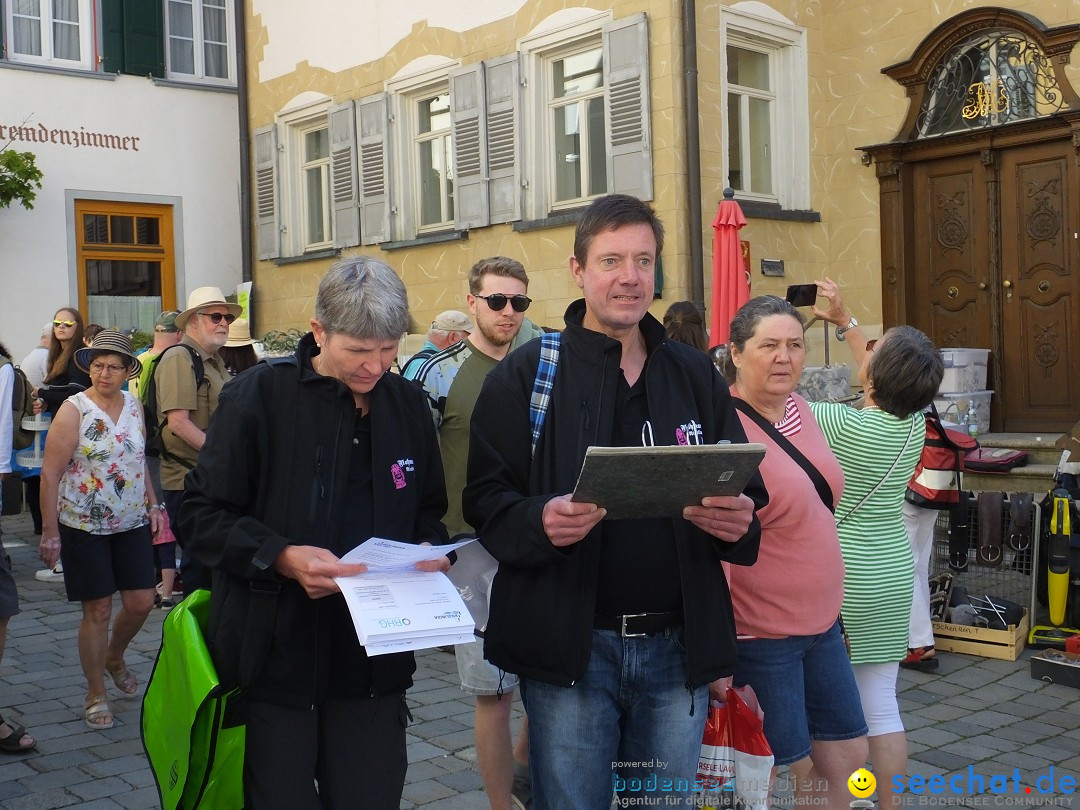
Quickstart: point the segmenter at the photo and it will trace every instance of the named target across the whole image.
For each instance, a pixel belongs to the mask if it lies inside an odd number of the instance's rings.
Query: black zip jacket
[[[180,524],[195,556],[214,571],[209,632],[211,652],[223,684],[238,684],[242,649],[254,633],[245,633],[252,584],[282,586],[276,601],[272,640],[247,694],[254,699],[303,709],[319,703],[326,694],[330,668],[341,664],[331,659],[330,631],[356,633],[334,621],[331,601],[344,599],[339,594],[312,601],[296,581],[275,574],[272,562],[288,544],[329,547],[339,531],[356,416],[354,400],[345,384],[312,371],[314,341],[309,333],[296,350],[299,366],[260,364],[238,376],[224,387],[196,467],[187,477]],[[413,383],[387,373],[371,391],[374,529],[377,536],[401,541],[443,543],[448,539],[441,520],[447,506],[442,465],[433,424],[421,391]],[[402,692],[411,685],[415,664],[412,652],[376,656],[357,655],[361,670],[347,675],[357,697]],[[274,374],[288,375],[280,391],[294,391],[295,403],[274,400]],[[397,487],[390,466],[403,470],[405,486]]]
[[[567,687],[583,676],[590,654],[601,540],[599,525],[580,542],[562,549],[553,546],[542,528],[542,509],[550,498],[572,492],[588,445],[610,445],[622,344],[583,326],[584,300],[569,306],[550,406],[534,457],[530,457],[529,403],[539,361],[539,339],[510,354],[487,376],[472,418],[468,481],[463,497],[464,516],[500,565],[492,590],[489,622],[485,635],[485,656],[501,669]],[[761,527],[756,516],[744,537],[735,543],[721,542],[681,518],[672,520],[683,595],[689,685],[693,688],[733,673],[736,659],[734,621],[722,561],[745,565],[756,562]],[[701,426],[703,443],[747,441],[724,382],[706,354],[666,338],[662,325],[648,313],[640,323],[648,354],[644,370],[651,423],[656,445],[677,445],[675,430],[693,421]],[[760,476],[755,474],[745,491],[760,509],[769,498]]]

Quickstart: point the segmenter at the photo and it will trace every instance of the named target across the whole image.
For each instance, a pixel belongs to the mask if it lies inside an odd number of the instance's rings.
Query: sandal
[[[30,737],[25,728],[15,723],[9,723],[0,716],[0,724],[7,723],[12,730],[8,735],[0,738],[0,751],[7,753],[22,753],[27,752],[36,748],[36,741],[31,737],[30,744],[21,744],[22,737]]]
[[[114,718],[108,703],[106,695],[98,695],[87,699],[84,708],[84,721],[87,727],[93,730],[103,730],[112,728],[114,724]]]
[[[899,664],[902,668],[919,671],[928,671],[937,670],[939,663],[936,658],[936,650],[931,644],[930,646],[915,648],[910,648],[907,655]]]
[[[132,696],[138,691],[138,680],[135,676],[124,663],[117,671],[107,670],[107,674],[111,677],[116,688],[126,696]]]

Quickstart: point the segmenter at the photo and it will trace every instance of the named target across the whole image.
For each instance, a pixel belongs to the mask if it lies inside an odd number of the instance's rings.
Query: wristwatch
[[[845,341],[845,333],[852,328],[858,326],[858,321],[852,316],[846,326],[838,326],[835,331],[835,336],[838,341]]]

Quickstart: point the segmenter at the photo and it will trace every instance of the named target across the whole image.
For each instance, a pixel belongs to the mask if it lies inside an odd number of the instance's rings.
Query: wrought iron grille
[[[965,130],[982,129],[1016,121],[1051,115],[1066,107],[1049,60],[1036,44],[1013,32],[979,33],[959,44],[944,58],[929,79],[917,123],[918,137],[927,137]]]

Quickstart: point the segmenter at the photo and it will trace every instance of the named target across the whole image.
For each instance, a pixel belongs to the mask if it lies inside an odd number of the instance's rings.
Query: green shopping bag
[[[145,692],[142,707],[142,739],[165,810],[190,810],[201,807],[217,810],[238,810],[243,807],[243,775],[245,728],[237,719],[238,693],[221,687],[204,637],[211,597],[208,590],[197,590],[173,608],[163,624],[161,648]]]

